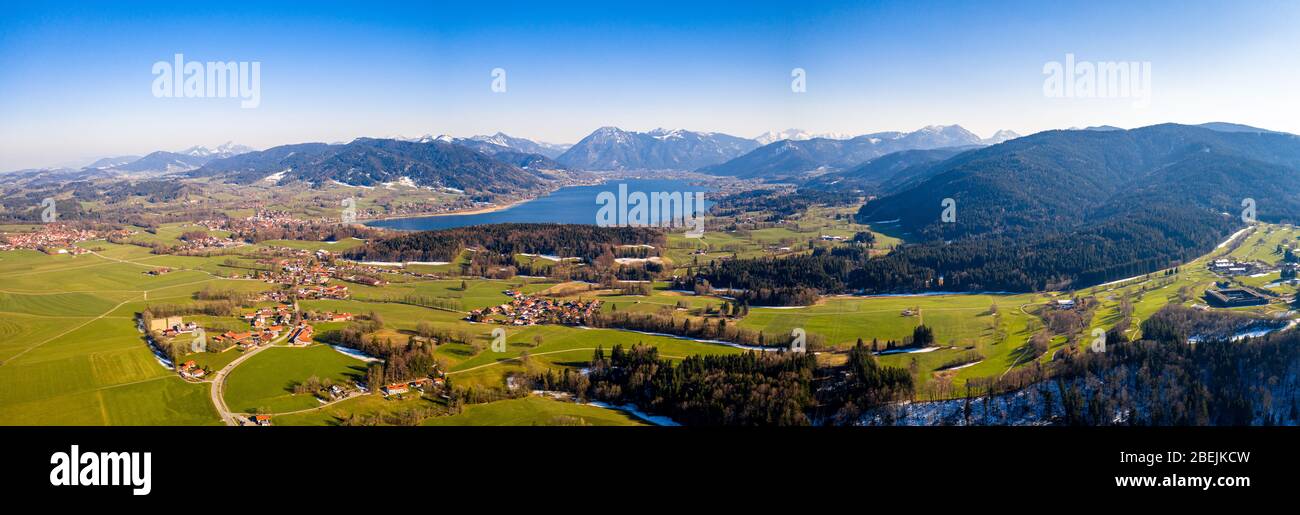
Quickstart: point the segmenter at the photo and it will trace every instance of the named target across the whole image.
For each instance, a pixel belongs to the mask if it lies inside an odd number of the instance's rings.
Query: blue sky
[[[1293,26],[1300,12],[1295,2],[1204,3],[1048,2],[607,2],[447,3],[427,2],[210,2],[46,2],[6,7],[0,34],[0,169],[84,164],[93,158],[234,141],[260,148],[302,141],[345,141],[361,136],[505,133],[547,141],[574,142],[603,124],[641,131],[661,127],[724,132],[744,136],[795,127],[814,132],[862,133],[958,123],[985,137],[1003,127],[1020,132],[1103,124],[1131,127],[1169,121],[1188,123],[1223,120],[1300,133],[1298,33]],[[197,61],[260,61],[262,102],[256,109],[241,109],[237,99],[153,97],[151,65],[178,53]],[[1044,62],[1063,61],[1068,52],[1085,61],[1145,61],[1153,66],[1150,106],[1135,107],[1131,99],[1049,98],[1042,93]],[[807,93],[790,92],[790,70],[797,67],[807,70]],[[506,93],[491,92],[493,68],[506,69]]]

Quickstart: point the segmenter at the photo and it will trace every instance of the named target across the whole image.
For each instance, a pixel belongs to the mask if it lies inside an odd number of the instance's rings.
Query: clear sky
[[[0,169],[83,164],[95,158],[233,141],[259,148],[304,141],[344,142],[360,136],[505,133],[546,141],[573,143],[601,125],[641,131],[661,127],[724,132],[747,137],[793,127],[815,132],[862,133],[958,123],[984,137],[1003,127],[1024,134],[1046,129],[1105,124],[1130,127],[1166,122],[1229,121],[1300,133],[1300,2],[1079,2],[856,2],[613,2],[599,2],[174,2],[28,2],[5,5],[0,33]],[[248,110],[229,98],[155,98],[153,63],[172,60],[177,52],[194,61],[260,61],[260,106]],[[1064,60],[1068,52],[1081,61],[1151,62],[1151,104],[1136,108],[1131,98],[1049,98],[1043,94],[1044,63]],[[807,92],[791,93],[791,69],[807,71]],[[492,69],[506,69],[506,92],[492,92]]]

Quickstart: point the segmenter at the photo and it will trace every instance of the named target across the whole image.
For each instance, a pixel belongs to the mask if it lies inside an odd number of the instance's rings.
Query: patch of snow
[[[385,360],[372,356],[371,356],[359,350],[347,347],[336,345],[330,345],[335,351],[353,358],[367,362],[381,362]]]
[[[266,182],[278,185],[284,178],[287,173],[291,171],[291,168],[286,168],[285,170],[269,175],[262,180]]]
[[[643,420],[659,426],[680,426],[680,424],[665,416],[658,416],[646,414],[638,409],[632,404],[628,404],[621,406],[614,406],[607,403],[596,401],[590,401],[587,405],[609,409],[613,409],[623,411],[633,415]]]
[[[885,355],[907,353],[926,353],[935,351],[940,349],[942,347],[936,346],[929,346],[931,347],[913,348],[897,349],[881,351],[876,353],[878,355]]]

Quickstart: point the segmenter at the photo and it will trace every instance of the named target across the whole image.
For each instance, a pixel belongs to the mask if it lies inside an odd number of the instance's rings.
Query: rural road
[[[226,377],[235,367],[263,350],[273,347],[288,337],[289,332],[285,332],[285,336],[278,338],[265,346],[259,346],[235,359],[225,367],[216,372],[211,382],[210,397],[219,414],[226,425],[233,426],[241,425],[224,402],[224,386]]]

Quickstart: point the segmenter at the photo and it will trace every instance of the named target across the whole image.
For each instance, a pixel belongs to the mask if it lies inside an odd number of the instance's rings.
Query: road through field
[[[231,426],[236,426],[240,425],[233,415],[224,401],[225,380],[229,373],[237,366],[258,353],[274,346],[278,343],[285,340],[291,332],[286,332],[284,336],[278,338],[265,346],[259,346],[237,358],[217,372],[211,382],[210,396],[213,404],[225,424]]]

